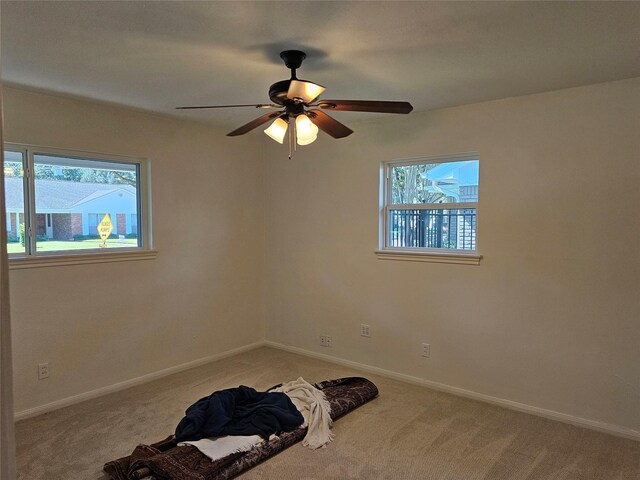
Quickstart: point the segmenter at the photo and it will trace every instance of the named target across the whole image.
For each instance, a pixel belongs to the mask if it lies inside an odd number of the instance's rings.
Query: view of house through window
[[[8,150],[4,161],[8,243],[8,252],[25,254],[100,249],[136,248],[142,245],[139,235],[138,215],[139,207],[139,165],[134,163],[110,161],[40,153],[26,153]],[[26,196],[23,172],[33,171],[26,184]]]
[[[6,214],[7,248],[9,253],[25,253],[25,211],[24,207],[25,203],[24,176],[24,152],[4,151],[4,184],[5,188]]]
[[[384,248],[391,249],[459,250],[472,252],[477,250],[476,219],[479,178],[479,160],[474,158],[464,159],[439,157],[436,161],[403,161],[390,162],[385,165]]]

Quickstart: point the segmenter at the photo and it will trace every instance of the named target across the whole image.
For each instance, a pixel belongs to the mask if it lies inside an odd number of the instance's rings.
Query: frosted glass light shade
[[[305,146],[303,145],[308,145],[312,143],[317,139],[317,135],[314,135],[314,136],[306,138],[307,139],[301,140],[299,137],[297,140],[298,145]]]
[[[306,115],[300,114],[296,119],[296,129],[297,143],[300,145],[307,145],[313,142],[317,137],[318,131],[318,127],[314,124],[311,121]]]
[[[288,123],[281,118],[277,118],[268,128],[264,130],[264,133],[279,143],[282,144],[288,127]]]
[[[316,99],[325,89],[325,88],[320,85],[314,84],[314,83],[302,80],[291,80],[287,96],[290,99],[300,98],[305,103],[309,103]]]

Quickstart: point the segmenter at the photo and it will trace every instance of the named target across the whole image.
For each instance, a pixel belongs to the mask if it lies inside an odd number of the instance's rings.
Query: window
[[[395,258],[425,260],[425,256],[431,256],[443,262],[443,255],[462,260],[454,263],[477,263],[477,218],[479,175],[479,156],[475,154],[456,155],[384,162],[382,169],[382,205],[380,217],[380,254],[394,254]],[[419,258],[402,257],[403,254],[423,257]]]
[[[57,255],[101,254],[132,252],[150,249],[148,222],[148,200],[145,182],[147,167],[145,160],[76,152],[72,153],[46,148],[5,144],[4,163],[8,242],[7,247],[10,259]]]

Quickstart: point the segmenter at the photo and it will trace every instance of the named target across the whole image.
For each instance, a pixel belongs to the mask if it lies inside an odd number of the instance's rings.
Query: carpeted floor
[[[240,476],[241,480],[260,479],[295,480],[327,479],[452,480],[640,480],[640,443],[615,437],[380,377],[270,348],[261,348],[156,381],[20,422],[17,427],[19,480],[39,480],[106,479],[101,470],[104,462],[129,454],[138,443],[149,443],[163,438],[173,431],[185,408],[199,398],[216,390],[245,384],[261,389],[302,376],[311,382],[344,376],[358,375],[370,378],[381,389],[379,397],[337,421],[333,427],[337,438],[325,449],[311,451],[298,444]]]

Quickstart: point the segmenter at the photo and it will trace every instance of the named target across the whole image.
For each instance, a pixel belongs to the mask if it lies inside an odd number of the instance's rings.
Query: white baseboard
[[[430,388],[459,396],[473,399],[546,418],[633,440],[640,441],[640,431],[629,428],[575,416],[509,400],[496,397],[448,385],[363,364],[340,358],[318,353],[300,348],[286,345],[271,341],[265,341],[263,345],[344,366],[353,368],[385,377]]]
[[[264,346],[266,346],[349,367],[389,378],[429,388],[527,413],[629,439],[640,441],[640,431],[620,426],[575,416],[484,394],[372,366],[271,341],[259,341],[250,344],[155,372],[132,379],[96,389],[39,406],[24,410],[15,413],[15,421],[26,419],[61,408],[152,381],[179,372]]]
[[[39,406],[17,412],[14,417],[15,421],[21,420],[35,416],[101,396],[145,383],[176,373],[209,363],[263,346],[265,342],[259,341],[240,347],[185,363],[121,382],[89,391]]]

